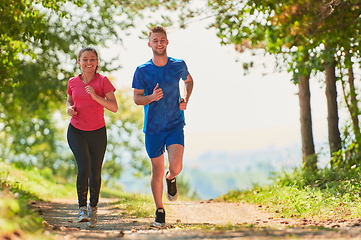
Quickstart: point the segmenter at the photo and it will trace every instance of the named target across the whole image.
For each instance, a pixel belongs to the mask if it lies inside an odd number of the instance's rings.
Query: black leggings
[[[106,148],[107,140],[106,127],[92,131],[82,131],[69,124],[67,135],[67,140],[76,160],[78,168],[77,180],[76,184],[77,188],[78,200],[79,207],[87,205],[88,185],[90,189],[90,207],[96,207],[98,203],[101,184],[101,171]]]

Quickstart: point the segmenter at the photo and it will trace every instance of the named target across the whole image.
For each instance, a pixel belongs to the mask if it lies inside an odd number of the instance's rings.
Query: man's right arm
[[[152,94],[150,95],[145,96],[144,93],[144,89],[134,89],[134,100],[135,104],[140,105],[147,105],[154,101],[156,101],[160,100],[163,96],[163,92],[161,88],[159,88],[159,84],[157,84],[154,89]]]

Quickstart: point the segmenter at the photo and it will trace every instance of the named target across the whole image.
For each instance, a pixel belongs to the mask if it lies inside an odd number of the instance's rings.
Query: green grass
[[[75,193],[72,185],[68,184],[61,184],[57,183],[57,179],[53,176],[50,169],[39,170],[35,168],[33,169],[18,169],[10,165],[0,162],[0,180],[4,188],[8,188],[11,192],[16,193],[21,197],[23,196],[27,198],[38,199],[40,198],[44,200],[55,198],[63,198],[68,197]]]
[[[121,197],[120,198],[119,202],[114,203],[120,209],[124,210],[123,213],[125,216],[144,217],[152,217],[154,214],[154,204],[151,196],[150,195],[148,196],[136,194],[123,193]]]
[[[154,212],[154,206],[153,199],[151,195],[145,195],[129,193],[126,193],[120,189],[103,187],[101,191],[101,197],[106,198],[115,198],[119,201],[113,202],[114,206],[122,210],[122,214],[127,216],[140,217],[148,217],[153,216]]]
[[[243,201],[256,204],[261,205],[263,209],[276,213],[280,216],[288,218],[311,218],[316,220],[333,219],[342,219],[359,218],[361,213],[360,183],[361,179],[360,175],[357,171],[349,170],[336,170],[324,169],[316,174],[311,175],[300,170],[297,170],[291,173],[280,173],[274,177],[274,183],[272,186],[258,187],[248,191],[231,191],[227,194],[220,197],[216,200],[236,202]]]
[[[59,198],[76,198],[76,191],[75,183],[67,183],[62,179],[53,175],[50,169],[46,169],[40,170],[36,168],[30,169],[20,169],[11,164],[7,164],[0,161],[0,238],[8,239],[12,239],[18,236],[25,239],[36,239],[43,240],[54,239],[51,235],[44,234],[44,230],[43,219],[29,207],[29,203],[36,200],[43,200],[48,201]],[[121,189],[111,188],[111,189],[104,186],[101,191],[101,197],[121,199],[113,204],[123,210],[127,216],[144,217],[150,217],[153,213],[153,202],[151,196],[144,196],[137,194],[124,193]]]
[[[58,185],[48,169],[41,171],[37,169],[27,170],[22,170],[15,167],[13,165],[0,162],[0,235],[4,238],[12,239],[12,236],[19,236],[28,239],[52,239],[51,236],[45,236],[43,233],[43,219],[38,216],[27,204],[31,201],[41,199],[45,200],[54,197],[65,196],[69,191],[69,185]]]
[[[358,168],[333,170],[325,169],[320,171],[316,174],[310,174],[297,169],[291,173],[284,172],[274,175],[274,182],[273,186],[256,187],[248,191],[231,191],[227,194],[215,199],[221,201],[240,202],[240,201],[252,203],[259,205],[265,210],[275,213],[286,218],[311,218],[315,220],[361,218],[361,199],[360,195],[361,185],[361,172]],[[0,237],[12,239],[12,236],[19,236],[26,239],[35,239],[44,240],[53,239],[51,235],[44,235],[43,219],[29,207],[29,202],[40,199],[47,200],[58,198],[76,198],[75,183],[66,184],[64,180],[52,175],[50,169],[19,169],[10,164],[0,163]],[[145,217],[151,217],[154,213],[154,204],[151,195],[145,195],[125,193],[120,189],[104,187],[101,191],[101,198],[116,198],[115,206],[119,208],[124,216]],[[193,229],[224,230],[237,230],[253,226],[236,226],[228,224],[214,226],[200,225],[188,225],[179,223],[175,225],[176,228]]]

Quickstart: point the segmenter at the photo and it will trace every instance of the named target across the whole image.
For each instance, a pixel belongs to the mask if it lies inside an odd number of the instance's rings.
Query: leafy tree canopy
[[[262,48],[268,53],[283,56],[278,63],[286,62],[288,70],[293,72],[296,77],[301,72],[305,71],[309,72],[311,69],[322,70],[324,63],[329,61],[339,50],[348,49],[352,49],[358,56],[359,52],[359,45],[357,42],[359,37],[361,6],[359,1],[351,0],[344,1],[338,0],[325,0],[321,1],[299,0],[293,0],[289,1],[281,0],[267,0],[261,1],[257,0],[239,1],[227,0],[223,1],[213,0],[208,0],[209,6],[215,17],[215,22],[211,27],[217,28],[218,36],[223,44],[235,43],[237,51],[243,51],[246,49]],[[329,46],[325,52],[325,45]],[[285,64],[280,64],[281,68]],[[299,65],[302,61],[302,67]]]
[[[0,64],[0,136],[1,146],[0,159],[5,159],[14,153],[25,162],[36,164],[40,167],[46,165],[61,168],[65,162],[49,161],[62,146],[60,139],[64,138],[63,134],[56,124],[65,106],[67,80],[77,74],[79,70],[76,64],[76,55],[80,49],[87,46],[106,47],[110,40],[121,45],[121,39],[129,34],[127,30],[135,26],[136,19],[146,17],[146,12],[153,12],[159,8],[172,10],[177,7],[175,1],[139,0],[126,1],[110,0],[16,0],[12,1],[0,0],[0,51],[1,55]],[[121,68],[112,64],[112,60],[106,61],[101,59],[100,63],[102,71],[108,72]]]

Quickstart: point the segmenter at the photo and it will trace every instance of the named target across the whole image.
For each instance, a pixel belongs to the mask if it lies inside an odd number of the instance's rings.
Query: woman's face
[[[82,72],[85,73],[93,73],[97,70],[98,64],[97,54],[91,51],[86,51],[82,53],[78,61],[78,65],[80,66]]]

